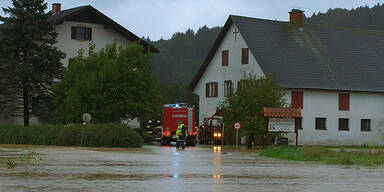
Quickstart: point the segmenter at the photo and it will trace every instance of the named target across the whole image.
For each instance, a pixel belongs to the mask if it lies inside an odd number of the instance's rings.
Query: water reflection
[[[221,153],[221,146],[214,146],[213,149],[214,153]]]

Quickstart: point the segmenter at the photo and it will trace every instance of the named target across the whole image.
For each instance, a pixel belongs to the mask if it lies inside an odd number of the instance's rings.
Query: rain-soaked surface
[[[45,147],[15,149],[5,146],[0,146],[0,191],[172,191],[178,192],[185,191],[282,191],[288,192],[293,191],[384,191],[384,167],[357,167],[333,166],[309,163],[283,161],[266,158],[250,152],[230,152],[226,154],[218,152],[217,148],[202,146],[177,150],[173,147],[149,146],[136,150],[131,149],[105,150],[81,148]],[[12,169],[7,168],[4,163],[7,158],[16,160],[17,166]]]

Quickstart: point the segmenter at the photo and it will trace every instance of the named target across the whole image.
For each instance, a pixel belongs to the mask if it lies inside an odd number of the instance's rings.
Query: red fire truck
[[[186,127],[187,132],[186,143],[187,146],[195,146],[196,142],[197,133],[197,129],[195,123],[195,119],[194,106],[188,104],[182,103],[176,104],[167,104],[163,106],[163,127],[161,145],[170,145],[171,142],[177,142],[176,133],[178,125],[178,120],[181,120]]]

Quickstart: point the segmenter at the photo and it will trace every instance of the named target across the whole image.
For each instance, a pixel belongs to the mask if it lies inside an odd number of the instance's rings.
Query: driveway
[[[104,149],[53,147],[20,147],[14,148],[7,146],[0,146],[0,160],[9,159],[14,159],[18,165],[12,169],[6,168],[3,161],[0,167],[0,191],[170,191],[174,192],[187,191],[281,191],[287,192],[300,191],[384,191],[384,167],[355,167],[333,166],[309,163],[284,161],[276,160],[262,157],[255,153],[244,151],[240,152],[228,151],[223,152],[212,146],[199,146],[182,150],[177,150],[173,147],[147,146],[141,149]]]

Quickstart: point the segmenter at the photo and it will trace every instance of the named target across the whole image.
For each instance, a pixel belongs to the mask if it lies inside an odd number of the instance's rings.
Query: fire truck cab
[[[195,119],[194,106],[184,103],[179,103],[175,104],[167,104],[163,106],[163,125],[161,145],[169,145],[173,142],[177,142],[176,133],[178,125],[178,122],[180,119],[185,126],[187,132],[186,143],[187,146],[195,146],[196,142],[197,134],[197,128],[195,124]]]

